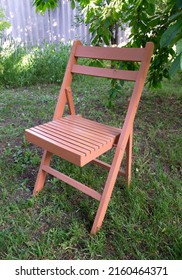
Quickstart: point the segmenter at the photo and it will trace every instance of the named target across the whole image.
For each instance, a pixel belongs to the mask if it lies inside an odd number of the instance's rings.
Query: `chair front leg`
[[[46,172],[41,168],[45,165],[48,165],[49,167],[51,159],[52,155],[53,154],[45,150],[43,154],[42,159],[38,173],[36,181],[33,192],[33,195],[35,195],[43,189],[46,178],[47,172]]]
[[[113,160],[108,176],[101,198],[100,202],[94,221],[91,231],[91,234],[96,234],[102,225],[106,212],[112,193],[118,174],[118,172],[119,172],[125,149],[123,149],[119,146],[117,146],[115,154]]]

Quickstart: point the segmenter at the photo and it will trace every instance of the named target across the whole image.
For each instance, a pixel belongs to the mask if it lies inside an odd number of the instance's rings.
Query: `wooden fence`
[[[12,38],[16,41],[24,43],[30,45],[40,44],[45,41],[48,42],[57,42],[61,41],[66,42],[77,38],[89,44],[90,40],[90,36],[89,32],[88,27],[83,24],[78,26],[75,20],[75,16],[79,13],[77,9],[72,10],[70,4],[70,0],[59,0],[59,7],[54,10],[49,12],[47,10],[43,16],[38,13],[36,13],[35,8],[32,4],[32,0],[0,0],[0,8],[3,9],[7,19],[11,23],[11,27],[4,34],[4,40],[8,37]],[[126,34],[120,30],[120,41],[126,41]]]

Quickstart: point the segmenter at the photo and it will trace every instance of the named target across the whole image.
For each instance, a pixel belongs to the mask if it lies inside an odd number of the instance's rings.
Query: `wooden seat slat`
[[[32,143],[46,150],[47,150],[48,147],[50,152],[59,156],[77,165],[80,165],[80,158],[86,155],[83,154],[83,153],[76,151],[70,148],[59,145],[59,143],[46,137],[42,136],[34,131],[30,129],[29,129],[25,131],[26,139]]]
[[[51,124],[47,123],[44,124],[44,127],[49,131],[55,132],[56,130],[56,134],[61,138],[61,137],[66,140],[69,139],[69,141],[75,141],[75,135],[66,132],[64,128],[64,131],[60,126],[56,127],[54,123],[52,122]],[[95,149],[95,146],[96,145],[92,144],[96,142],[91,143],[87,141],[86,137],[83,141],[83,138],[80,137],[78,133],[78,136],[76,136],[77,142],[81,144],[83,144],[91,148],[91,149]],[[99,146],[97,143],[97,147],[99,148]]]
[[[95,121],[85,118],[84,118],[80,116],[69,116],[64,119],[69,119],[76,120],[78,122],[80,121],[81,123],[91,127],[94,126],[92,127],[97,127],[98,129],[102,129],[104,131],[108,132],[108,131],[114,134],[116,134],[121,133],[121,129],[119,128],[108,125]]]
[[[63,127],[66,126],[67,126],[67,128],[71,131],[72,131],[73,135],[75,133],[79,133],[80,135],[84,137],[89,137],[87,138],[92,139],[98,141],[103,144],[108,141],[111,137],[105,136],[104,138],[97,132],[98,133],[93,133],[93,131],[92,131],[80,126],[69,126],[69,121],[66,125],[65,121],[63,124],[60,119],[59,121],[58,119],[57,123],[60,123]]]
[[[64,118],[63,121],[68,123],[69,125],[79,127],[77,128],[88,130],[92,132],[92,130],[94,134],[103,135],[105,137],[109,137],[107,138],[113,137],[113,133],[114,135],[118,135],[121,131],[117,131],[112,128],[110,128],[104,125],[100,125],[95,122],[91,123],[86,120],[88,119],[81,118],[77,117],[79,118]]]
[[[60,124],[55,122],[50,122],[52,123],[47,123],[47,125],[49,125],[56,129],[59,133],[60,130],[62,133],[63,129],[66,136],[67,134],[69,138],[71,136],[75,139],[76,136],[78,140],[79,139],[82,140],[87,143],[89,144],[87,145],[93,144],[95,146],[96,144],[99,148],[100,147],[106,142],[104,141],[103,143],[103,140],[99,140],[95,138],[94,139],[94,135],[92,138],[92,135],[85,135],[87,134],[81,135],[78,131],[77,134],[74,130],[74,132],[66,125],[61,125],[60,127]]]
[[[43,134],[41,135],[47,135],[47,137],[56,141],[61,144],[65,144],[63,145],[73,148],[75,148],[80,151],[85,153],[90,152],[95,150],[95,148],[88,146],[84,141],[84,144],[79,142],[77,139],[78,138],[71,139],[65,134],[60,134],[56,131],[47,127],[48,126],[42,125],[44,126],[39,126],[37,129],[37,131],[41,131],[39,132]]]
[[[79,146],[75,139],[75,143],[73,144],[68,141],[64,140],[59,138],[59,136],[54,134],[55,135],[50,134],[49,131],[46,130],[41,127],[35,127],[31,129],[33,131],[40,134],[40,137],[46,137],[49,141],[49,139],[57,142],[60,147],[62,147],[74,150],[79,152],[85,156],[89,153],[92,152],[86,148],[83,148]]]
[[[120,129],[111,127],[107,125],[98,123],[75,115],[67,117],[40,125],[34,127],[26,130],[26,136],[29,141],[39,146],[43,146],[46,150],[48,147],[50,151],[54,151],[55,154],[60,155],[65,159],[72,162],[70,158],[70,154],[68,154],[68,159],[66,155],[66,150],[67,150],[73,153],[77,156],[76,164],[80,166],[80,164],[86,164],[89,160],[90,156],[92,159],[92,154],[98,153],[99,155],[99,150],[107,150],[107,147],[111,148],[116,141],[120,134]],[[46,147],[47,143],[53,143],[50,149],[49,145]],[[57,150],[53,145],[57,146]],[[88,142],[92,140],[92,143]],[[74,158],[74,164],[75,162],[75,156]]]

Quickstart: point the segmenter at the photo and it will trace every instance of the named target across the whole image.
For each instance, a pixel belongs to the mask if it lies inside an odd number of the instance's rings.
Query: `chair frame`
[[[97,159],[97,157],[89,159],[89,162],[93,162],[108,170],[109,170],[108,176],[102,194],[85,185],[54,169],[50,165],[51,157],[58,151],[49,149],[49,143],[43,146],[41,140],[34,141],[31,132],[28,128],[25,133],[27,140],[43,148],[44,151],[33,192],[34,195],[41,191],[45,183],[47,173],[52,175],[99,201],[99,205],[93,224],[91,231],[91,234],[96,234],[102,225],[111,196],[118,175],[119,176],[124,176],[129,187],[131,179],[132,149],[133,125],[139,102],[149,67],[154,45],[150,42],[147,43],[145,48],[119,48],[83,46],[80,41],[75,41],[73,45],[72,49],[60,91],[57,104],[54,112],[53,121],[57,120],[62,118],[66,104],[68,104],[69,112],[72,117],[76,116],[71,87],[72,78],[74,73],[89,75],[118,79],[130,80],[135,82],[132,95],[128,105],[128,108],[122,129],[120,130],[120,134],[117,143],[113,143],[109,149],[115,146],[116,150],[113,159],[112,164],[110,165]],[[103,69],[87,66],[82,66],[77,64],[77,59],[82,57],[95,59],[99,59],[135,61],[140,62],[140,67],[138,71],[132,71],[109,69]],[[123,158],[125,151],[126,153],[126,161],[125,170],[120,170],[120,168]],[[66,155],[66,159],[74,163],[74,159],[71,154]],[[86,163],[81,163],[77,165],[83,166]],[[104,149],[101,153],[105,153]]]

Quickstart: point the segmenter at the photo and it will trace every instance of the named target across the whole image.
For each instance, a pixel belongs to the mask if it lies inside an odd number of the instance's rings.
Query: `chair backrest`
[[[79,74],[110,78],[115,79],[131,81],[135,82],[132,95],[130,102],[123,129],[125,129],[125,125],[128,126],[132,126],[133,122],[137,109],[138,105],[145,81],[150,63],[151,55],[152,55],[154,46],[152,42],[148,42],[144,48],[135,48],[101,47],[83,46],[80,41],[75,41],[73,45],[64,78],[61,88],[57,104],[54,115],[54,120],[62,116],[67,99],[66,94],[66,88],[70,87],[72,79],[73,74]],[[119,61],[140,62],[140,68],[136,71],[103,68],[77,64],[78,58],[85,58],[105,60],[115,61]]]

